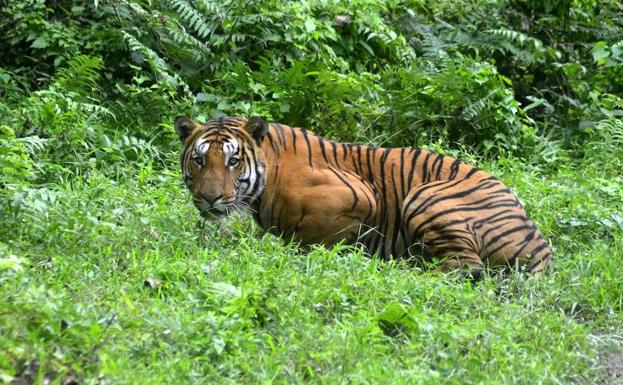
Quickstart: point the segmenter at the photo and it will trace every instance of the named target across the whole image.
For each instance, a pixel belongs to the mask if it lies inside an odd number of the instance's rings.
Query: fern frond
[[[542,59],[544,52],[544,45],[540,40],[517,31],[505,29],[484,30],[477,39],[481,45],[486,46],[493,50],[498,50],[512,54],[519,58],[522,62],[535,63]]]
[[[498,91],[492,91],[484,97],[474,102],[465,108],[462,113],[462,117],[467,120],[472,120],[478,117],[486,108],[488,103],[493,99],[493,95],[495,95]]]
[[[38,136],[34,135],[32,136],[28,136],[15,139],[22,143],[27,150],[29,154],[33,154],[40,151],[44,150],[45,147],[49,139],[42,138]]]
[[[132,11],[139,15],[144,17],[148,17],[150,16],[149,12],[144,9],[143,7],[138,4],[137,4],[134,2],[127,2],[123,5],[126,5],[130,7]]]
[[[205,39],[210,35],[214,28],[214,26],[209,24],[204,21],[204,15],[184,0],[166,0],[170,7],[178,13],[180,17],[186,24],[189,27],[196,33],[199,38]],[[201,2],[206,6],[205,9],[210,10],[212,9],[207,2]]]
[[[207,0],[200,0],[196,2],[198,8],[204,15],[208,14],[215,15],[219,13],[220,12],[220,8],[217,2],[215,2]]]
[[[623,148],[623,120],[614,118],[609,118],[603,120],[598,123],[596,129],[599,133],[599,135],[605,139],[604,141],[614,148],[618,148],[619,149]]]
[[[499,38],[500,40],[504,40],[512,42],[522,47],[530,46],[536,50],[544,46],[541,41],[535,38],[529,36],[523,33],[517,31],[506,29],[494,29],[484,31],[483,34],[488,35]]]
[[[96,86],[100,76],[100,71],[103,65],[101,58],[84,55],[79,55],[70,59],[68,63],[68,68],[63,68],[58,71],[56,76],[56,80],[58,84],[62,85],[66,90],[78,93],[82,95],[89,93],[90,89]]]
[[[192,60],[196,62],[200,62],[205,59],[207,55],[211,53],[212,50],[204,43],[196,38],[191,34],[189,34],[181,24],[176,23],[166,30],[167,31],[172,41],[178,45],[178,47],[188,51],[188,56],[192,57]]]
[[[132,52],[140,54],[141,56],[160,80],[164,81],[171,84],[177,84],[181,82],[178,76],[172,76],[169,72],[169,68],[166,62],[153,50],[142,43],[134,36],[125,31],[121,31],[124,39]]]

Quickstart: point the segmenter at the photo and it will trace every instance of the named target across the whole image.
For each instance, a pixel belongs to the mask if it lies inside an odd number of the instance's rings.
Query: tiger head
[[[261,194],[265,185],[265,162],[261,147],[261,143],[268,130],[268,124],[265,119],[258,117],[248,119],[225,117],[210,120],[203,125],[183,116],[175,118],[174,127],[184,146],[180,159],[185,184],[193,195],[193,203],[205,218],[223,217],[238,208],[248,208]]]

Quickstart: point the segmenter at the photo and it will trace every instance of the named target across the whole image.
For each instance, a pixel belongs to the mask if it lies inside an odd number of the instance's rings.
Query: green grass
[[[603,355],[614,348],[622,325],[623,263],[623,179],[598,165],[584,164],[543,171],[513,158],[482,165],[511,185],[556,250],[556,272],[535,281],[518,274],[490,276],[477,283],[420,271],[398,261],[386,262],[364,257],[358,250],[345,247],[328,250],[319,247],[307,253],[262,232],[248,217],[235,216],[223,224],[201,224],[176,170],[159,170],[148,164],[131,164],[47,185],[44,190],[25,189],[20,212],[0,223],[0,382],[15,378],[24,381],[60,383],[71,375],[84,384],[181,383],[305,383],[542,384],[599,383],[605,375]],[[157,280],[154,288],[144,283],[148,279]]]

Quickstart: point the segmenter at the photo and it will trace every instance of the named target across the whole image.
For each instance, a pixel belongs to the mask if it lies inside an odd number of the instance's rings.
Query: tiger
[[[536,276],[550,268],[553,260],[550,247],[515,196],[502,182],[483,170],[446,155],[420,148],[386,148],[332,141],[305,129],[276,123],[270,124],[263,117],[219,117],[202,124],[184,116],[178,116],[173,123],[183,147],[180,157],[184,183],[191,193],[194,204],[204,218],[223,217],[238,209],[248,210],[263,230],[308,247],[318,244],[330,247],[340,243],[359,246],[369,255],[386,259],[394,258],[432,262],[440,272],[458,270],[479,278],[486,266],[516,265]]]

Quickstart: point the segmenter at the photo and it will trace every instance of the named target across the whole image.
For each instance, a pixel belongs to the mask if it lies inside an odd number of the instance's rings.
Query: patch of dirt
[[[611,353],[608,355],[604,363],[608,373],[607,377],[603,380],[601,382],[602,385],[619,385],[623,384],[623,350],[617,352]]]

